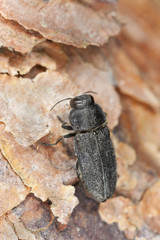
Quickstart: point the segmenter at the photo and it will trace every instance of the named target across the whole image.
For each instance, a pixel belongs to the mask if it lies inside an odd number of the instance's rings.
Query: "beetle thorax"
[[[104,113],[101,108],[98,104],[94,104],[87,106],[83,108],[77,109],[75,108],[71,110],[69,118],[70,120],[70,122],[75,132],[76,131],[87,131],[93,129],[98,126],[99,126],[105,122],[106,118]]]

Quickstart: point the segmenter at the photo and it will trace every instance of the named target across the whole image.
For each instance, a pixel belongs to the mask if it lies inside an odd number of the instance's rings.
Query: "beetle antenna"
[[[59,101],[54,105],[52,107],[50,110],[50,111],[57,105],[61,102],[64,102],[62,101],[73,99],[71,98],[66,98],[64,99],[63,99]]]
[[[90,93],[97,94],[97,92],[91,91],[87,91],[83,93],[88,93],[86,94]]]
[[[59,101],[54,105],[52,107],[50,110],[50,111],[54,110],[52,109],[61,102],[64,102],[62,101],[73,99],[69,97],[70,98],[66,98]],[[83,93],[88,93],[86,94],[90,93],[97,94],[97,92],[91,91],[87,91]]]

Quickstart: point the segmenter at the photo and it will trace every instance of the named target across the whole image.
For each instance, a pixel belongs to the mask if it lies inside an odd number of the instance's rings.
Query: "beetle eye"
[[[94,104],[95,102],[93,96],[90,95],[91,99],[91,103]]]

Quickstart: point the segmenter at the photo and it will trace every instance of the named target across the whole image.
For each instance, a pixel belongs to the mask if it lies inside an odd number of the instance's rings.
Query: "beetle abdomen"
[[[78,158],[78,162],[77,162],[79,174],[82,181],[85,187],[88,191],[97,201],[101,202],[106,200],[112,195],[115,190],[116,182],[116,160],[113,147],[112,142],[110,138],[110,134],[107,126],[99,129],[95,131],[83,133],[78,133],[75,137],[75,150]]]

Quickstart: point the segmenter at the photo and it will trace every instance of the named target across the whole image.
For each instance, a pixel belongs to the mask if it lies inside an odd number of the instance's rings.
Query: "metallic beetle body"
[[[105,114],[99,105],[94,103],[94,98],[90,95],[85,94],[76,97],[71,100],[70,103],[72,109],[69,116],[70,122],[73,129],[76,134],[74,140],[75,150],[78,158],[77,167],[78,175],[86,189],[91,194],[93,198],[100,202],[104,201],[110,197],[114,193],[116,184],[117,173],[116,172],[116,160],[114,150],[110,136],[109,130],[106,124],[104,124],[106,121],[106,116]]]

